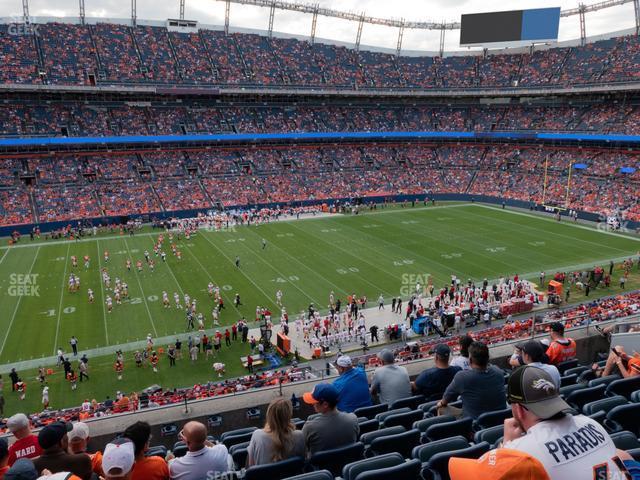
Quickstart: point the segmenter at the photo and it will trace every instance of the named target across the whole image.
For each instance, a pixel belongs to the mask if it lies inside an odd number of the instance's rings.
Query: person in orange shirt
[[[576,342],[572,339],[564,336],[564,325],[559,322],[555,322],[550,325],[550,330],[551,342],[546,352],[550,363],[557,366],[560,363],[572,359],[576,357]]]
[[[92,470],[97,476],[104,477],[104,474],[102,468],[102,453],[101,451],[91,454],[87,452],[87,448],[90,438],[88,424],[81,422],[77,422],[73,425],[73,429],[68,434],[68,453],[72,454],[87,453],[91,459]]]
[[[148,449],[151,435],[150,425],[146,422],[139,421],[129,426],[122,435],[134,443],[135,461],[130,480],[170,480],[169,471],[167,463],[163,458],[155,456],[146,457],[145,455]]]

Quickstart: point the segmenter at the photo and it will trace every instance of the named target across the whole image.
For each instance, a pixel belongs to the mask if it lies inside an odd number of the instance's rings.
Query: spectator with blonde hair
[[[305,443],[302,431],[297,430],[292,421],[293,408],[290,399],[276,398],[269,404],[266,415],[265,428],[254,431],[248,449],[248,455],[247,466],[266,464],[283,460],[296,456],[305,457]]]

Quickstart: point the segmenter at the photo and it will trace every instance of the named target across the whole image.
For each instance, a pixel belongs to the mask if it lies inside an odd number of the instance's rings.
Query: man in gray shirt
[[[477,341],[472,343],[469,349],[470,369],[461,371],[457,373],[445,391],[442,399],[437,404],[439,414],[451,414],[458,416],[470,417],[476,419],[480,414],[491,411],[505,409],[507,405],[504,375],[502,371],[493,365],[489,365],[489,351],[487,345]],[[450,403],[456,401],[458,397],[462,398],[463,407],[461,412],[453,407],[446,407]]]
[[[399,399],[409,397],[412,395],[409,375],[405,367],[399,366],[394,364],[394,355],[389,349],[384,349],[377,354],[378,358],[384,365],[376,369],[371,384],[370,391],[372,395],[378,395],[380,402],[390,404]]]
[[[315,386],[313,392],[308,392],[303,395],[303,401],[314,406],[315,412],[319,414],[305,423],[302,430],[305,440],[307,456],[322,451],[349,445],[357,441],[359,434],[359,427],[357,418],[354,414],[341,412],[336,409],[339,394],[337,390],[332,384],[320,383]]]

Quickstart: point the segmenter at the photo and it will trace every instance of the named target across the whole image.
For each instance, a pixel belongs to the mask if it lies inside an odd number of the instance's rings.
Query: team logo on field
[[[10,275],[9,281],[9,285],[7,292],[9,296],[19,297],[24,296],[39,297],[39,291],[38,278],[39,274],[18,274],[14,273]]]

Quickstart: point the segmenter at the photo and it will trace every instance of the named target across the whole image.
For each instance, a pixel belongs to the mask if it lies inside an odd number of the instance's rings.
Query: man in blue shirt
[[[351,413],[355,410],[362,407],[371,406],[372,404],[367,377],[363,368],[353,368],[351,357],[344,355],[338,358],[335,365],[340,375],[333,383],[339,395],[338,397],[337,410],[344,412]]]

